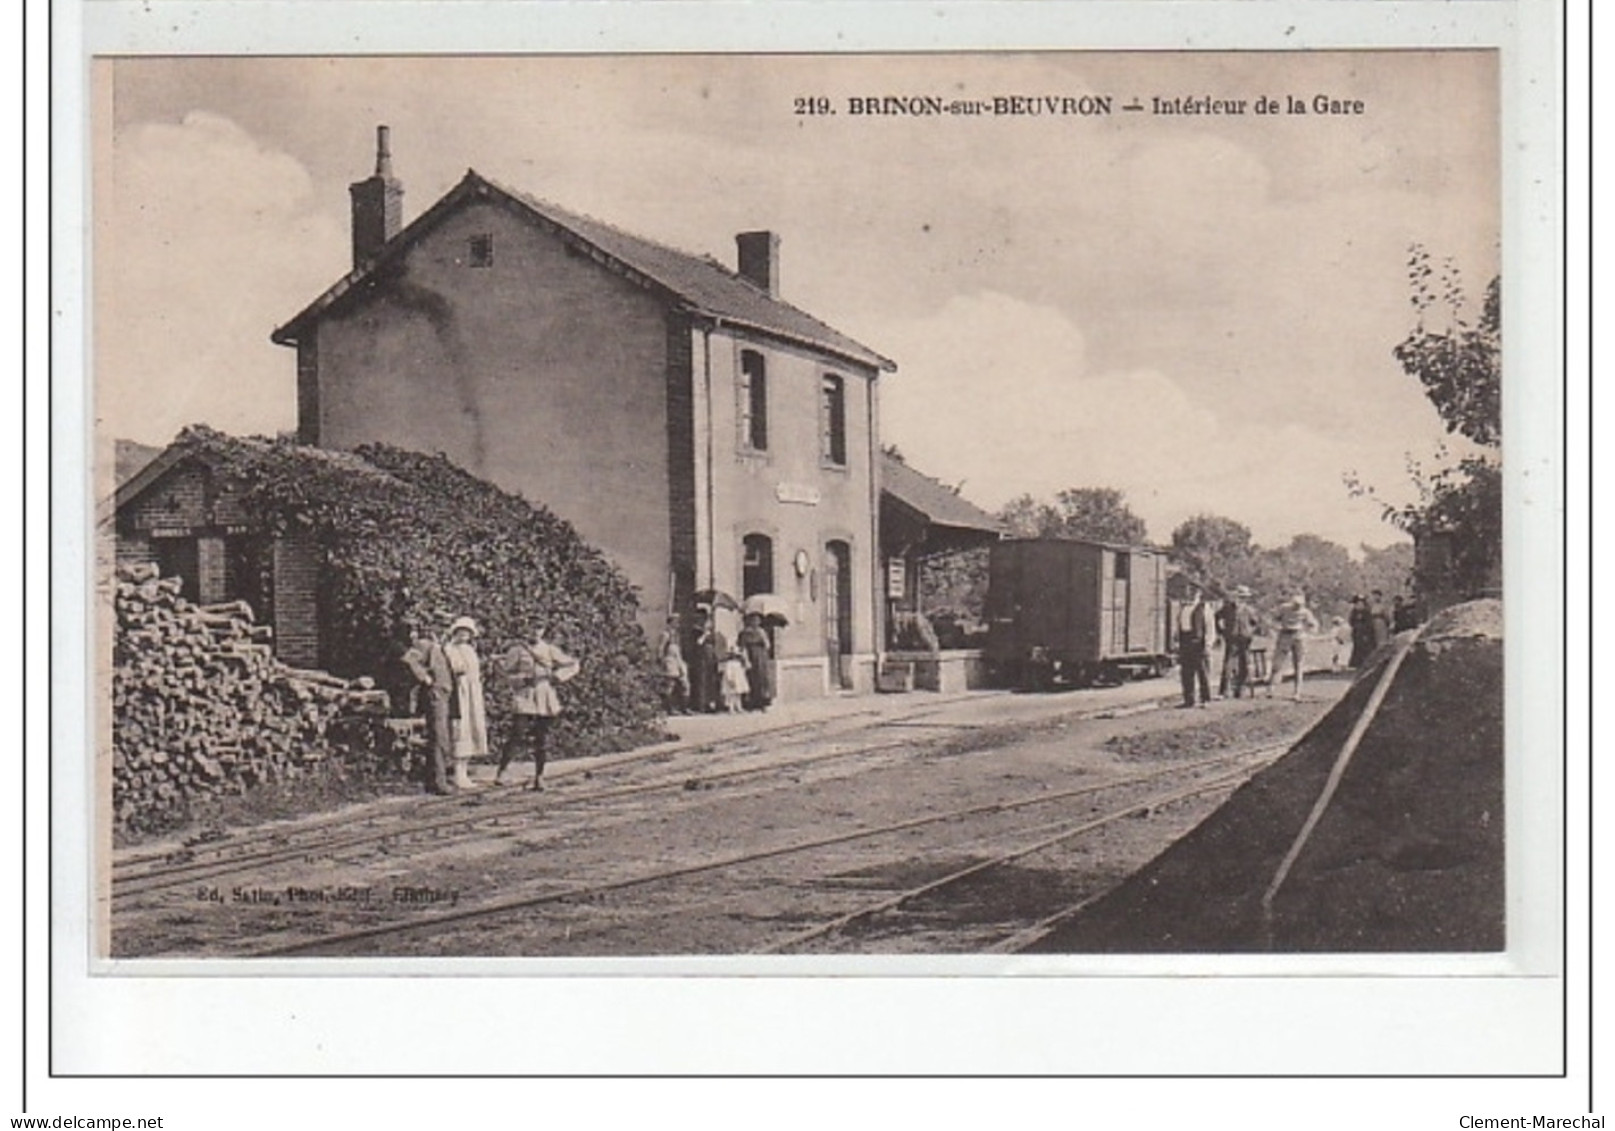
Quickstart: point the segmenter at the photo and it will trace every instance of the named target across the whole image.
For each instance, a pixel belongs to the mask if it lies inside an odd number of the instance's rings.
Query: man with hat
[[[1219,696],[1228,696],[1231,677],[1234,698],[1238,699],[1249,686],[1250,646],[1260,624],[1251,601],[1252,594],[1248,586],[1234,586],[1217,615],[1217,626],[1225,643],[1219,683]]]
[[[1202,583],[1189,581],[1190,601],[1179,609],[1177,623],[1179,663],[1185,709],[1196,706],[1196,688],[1199,693],[1199,706],[1206,707],[1211,697],[1209,677],[1209,653],[1215,642],[1216,631],[1213,611],[1205,603]]]
[[[451,754],[450,705],[453,692],[454,676],[445,652],[425,615],[410,619],[408,623],[413,639],[402,660],[416,682],[419,707],[425,719],[428,741],[428,757],[425,786],[430,793],[444,794],[450,792],[447,776],[447,765]]]

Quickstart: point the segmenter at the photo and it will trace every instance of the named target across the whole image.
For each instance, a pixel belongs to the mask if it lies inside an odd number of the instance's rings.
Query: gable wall
[[[443,452],[470,472],[549,507],[609,554],[641,589],[643,622],[650,628],[664,615],[674,520],[669,484],[669,325],[663,303],[649,292],[582,257],[500,205],[473,201],[420,241],[374,285],[372,294],[321,319],[317,338],[318,443],[339,449],[379,441],[422,452]],[[470,266],[471,238],[492,236],[492,266]]]

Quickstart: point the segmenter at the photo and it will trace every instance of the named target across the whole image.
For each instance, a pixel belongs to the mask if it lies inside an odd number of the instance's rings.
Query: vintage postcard
[[[1521,66],[1504,34],[1403,42],[1042,47],[460,52],[104,52],[86,63],[86,447],[91,456],[83,944],[96,978],[281,979],[309,973],[588,980],[602,975],[989,979],[1008,997],[1097,975],[1278,978],[1343,974],[1457,982],[1557,971],[1559,845],[1535,808],[1563,785],[1541,730],[1553,711],[1519,707],[1515,605],[1544,559],[1513,544],[1511,466],[1542,437],[1518,409],[1558,395],[1554,376],[1516,363],[1526,262],[1509,95]],[[1560,1050],[1505,1041],[1462,1063],[1548,1065]]]

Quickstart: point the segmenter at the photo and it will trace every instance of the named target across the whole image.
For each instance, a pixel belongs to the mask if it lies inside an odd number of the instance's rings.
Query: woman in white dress
[[[449,642],[444,648],[454,679],[454,694],[451,707],[455,785],[462,790],[475,785],[469,775],[469,762],[475,758],[486,758],[488,753],[488,735],[480,661],[473,642],[480,629],[471,617],[460,617],[451,625]]]

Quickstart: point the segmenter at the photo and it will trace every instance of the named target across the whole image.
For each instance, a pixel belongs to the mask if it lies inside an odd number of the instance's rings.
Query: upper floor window
[[[745,349],[741,354],[739,401],[741,444],[753,451],[766,451],[768,446],[767,387],[766,365],[762,354]]]
[[[493,266],[493,257],[494,251],[492,234],[484,233],[470,236],[468,243],[468,265],[475,268],[485,268]]]
[[[846,436],[845,385],[842,377],[827,373],[822,379],[821,392],[821,455],[824,462],[838,466],[845,466],[847,459]]]

